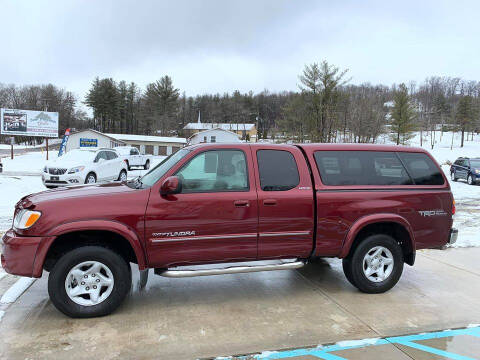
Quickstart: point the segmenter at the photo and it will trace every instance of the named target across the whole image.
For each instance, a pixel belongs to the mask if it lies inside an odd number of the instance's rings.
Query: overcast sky
[[[273,91],[297,89],[298,75],[306,63],[319,62],[324,59],[342,68],[348,68],[354,84],[365,82],[389,84],[413,80],[422,81],[426,76],[445,75],[480,80],[480,1],[335,1],[278,0],[164,1],[80,1],[0,0],[1,24],[0,83],[29,84],[52,83],[75,92],[81,100],[96,76],[136,82],[142,87],[166,74],[171,76],[176,87],[190,95],[238,90],[259,92],[266,88]]]

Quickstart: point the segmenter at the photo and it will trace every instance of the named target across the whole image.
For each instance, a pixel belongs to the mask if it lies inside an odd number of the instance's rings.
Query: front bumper
[[[52,237],[26,236],[18,236],[13,229],[9,229],[5,234],[1,240],[2,253],[1,256],[1,263],[6,272],[16,275],[31,277],[41,277],[42,271],[43,259],[36,259],[37,251],[41,243],[50,241]]]
[[[456,228],[452,228],[450,231],[450,233],[448,243],[449,245],[453,244],[457,241],[458,235],[458,230]]]
[[[68,174],[68,173],[61,175],[53,175],[43,172],[42,175],[42,181],[45,186],[59,186],[76,185],[84,183],[84,178],[80,173]]]

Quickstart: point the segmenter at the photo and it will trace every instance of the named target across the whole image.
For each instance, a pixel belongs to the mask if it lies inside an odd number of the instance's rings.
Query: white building
[[[91,147],[101,147],[110,148],[127,145],[137,147],[142,154],[161,155],[170,155],[178,150],[186,144],[186,138],[151,136],[124,134],[107,134],[91,129],[71,133],[66,145],[66,151],[73,149]]]
[[[219,128],[215,128],[213,129],[207,130],[196,133],[189,137],[188,144],[211,143],[230,143],[241,142],[239,135],[233,132]]]
[[[187,141],[185,138],[172,137],[152,136],[143,135],[123,134],[104,134],[117,139],[131,146],[137,147],[142,154],[159,155],[169,155],[177,151],[186,145]]]
[[[93,147],[111,148],[119,146],[126,145],[124,142],[95,130],[91,129],[76,132],[72,132],[69,137],[67,142],[65,151],[67,152],[73,149]]]

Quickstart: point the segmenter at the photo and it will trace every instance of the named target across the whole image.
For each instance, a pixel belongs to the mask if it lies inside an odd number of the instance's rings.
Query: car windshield
[[[190,150],[182,149],[171,155],[165,159],[163,161],[153,168],[146,174],[142,177],[140,179],[141,184],[148,187],[153,185],[155,183],[172,167],[177,163],[186,155],[190,152]]]
[[[123,146],[125,147],[115,147],[114,150],[115,150],[121,155],[129,155],[132,148],[131,147],[127,147]]]
[[[93,161],[93,160],[95,156],[95,152],[93,151],[78,150],[74,149],[66,153],[57,159],[64,161],[64,160],[71,161]]]
[[[470,160],[470,163],[471,167],[478,168],[480,168],[480,159],[476,159],[478,160]]]

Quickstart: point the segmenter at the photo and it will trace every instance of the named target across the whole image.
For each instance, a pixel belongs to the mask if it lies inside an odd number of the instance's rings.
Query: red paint
[[[41,211],[42,215],[39,221],[28,230],[9,230],[4,237],[2,261],[7,272],[25,276],[40,277],[49,248],[59,236],[75,231],[92,230],[110,231],[123,237],[130,243],[141,269],[152,267],[164,268],[177,265],[294,257],[308,258],[315,246],[315,255],[345,257],[359,231],[367,225],[379,222],[394,222],[400,224],[409,233],[412,248],[417,249],[440,246],[446,243],[452,223],[453,199],[447,180],[444,185],[430,186],[326,186],[322,184],[313,156],[314,151],[335,150],[416,152],[427,153],[422,149],[393,146],[317,144],[299,145],[239,144],[205,144],[190,147],[191,152],[171,169],[151,187],[146,189],[133,189],[119,183],[58,189],[30,195],[22,199],[16,206]],[[209,193],[175,194],[179,179],[173,176],[186,163],[196,155],[208,149],[240,149],[246,154],[249,185],[248,191]],[[263,149],[273,149],[287,151],[293,155],[299,169],[300,181],[297,187],[287,191],[264,191],[260,189],[256,152]],[[447,215],[426,217],[418,212],[432,209],[443,209]]]

